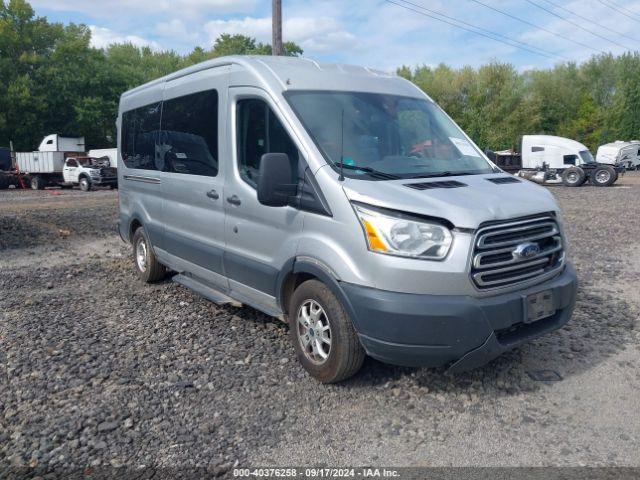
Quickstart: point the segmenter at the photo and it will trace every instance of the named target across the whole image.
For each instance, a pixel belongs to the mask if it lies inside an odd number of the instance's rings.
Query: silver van
[[[147,282],[158,281],[173,271],[173,280],[218,303],[245,304],[289,323],[292,343],[302,365],[316,380],[335,383],[356,373],[367,355],[388,363],[410,366],[446,366],[454,373],[484,364],[503,352],[564,325],[571,316],[577,289],[576,273],[567,260],[562,215],[547,189],[506,174],[490,162],[465,133],[427,96],[413,84],[394,75],[355,66],[319,63],[302,58],[237,56],[209,60],[146,84],[121,95],[118,120],[119,233],[133,246],[133,260],[140,278]]]

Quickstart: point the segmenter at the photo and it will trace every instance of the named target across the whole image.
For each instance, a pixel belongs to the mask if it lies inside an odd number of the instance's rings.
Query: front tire
[[[361,367],[365,357],[365,352],[359,341],[357,334],[349,317],[339,299],[319,280],[308,280],[301,284],[292,295],[289,311],[290,336],[298,359],[306,371],[314,378],[323,383],[337,383],[354,375]]]
[[[90,180],[86,177],[82,177],[79,181],[79,185],[81,190],[85,192],[90,191],[92,186]]]
[[[595,186],[603,187],[612,185],[617,179],[617,173],[614,168],[609,165],[601,165],[596,168],[591,174],[590,179],[591,183]]]
[[[137,273],[140,279],[146,283],[152,283],[163,279],[166,274],[166,269],[163,265],[159,263],[153,251],[151,244],[143,227],[139,227],[135,232],[133,238],[133,258]]]

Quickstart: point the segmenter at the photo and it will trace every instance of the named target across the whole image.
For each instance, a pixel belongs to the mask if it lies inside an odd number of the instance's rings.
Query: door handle
[[[232,195],[234,196],[227,197],[227,202],[233,205],[239,206],[241,204],[241,200],[240,199],[237,195]]]
[[[219,198],[219,194],[214,190],[211,190],[206,193],[206,196],[214,200],[216,200]]]

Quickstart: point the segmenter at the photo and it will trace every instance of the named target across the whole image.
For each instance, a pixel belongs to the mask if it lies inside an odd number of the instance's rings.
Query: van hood
[[[456,227],[474,229],[484,222],[496,220],[504,220],[558,210],[554,197],[546,188],[520,178],[518,183],[495,184],[488,179],[512,176],[505,173],[473,175],[437,178],[407,179],[384,181],[371,181],[346,178],[343,184],[344,191],[349,200],[401,211],[447,219]],[[438,188],[419,190],[406,186],[410,184],[451,181],[463,182],[464,186],[455,188]]]

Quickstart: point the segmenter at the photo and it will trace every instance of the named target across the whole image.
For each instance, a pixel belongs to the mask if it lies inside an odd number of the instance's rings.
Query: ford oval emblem
[[[513,252],[513,257],[517,259],[528,259],[534,257],[540,253],[540,248],[538,244],[532,242],[523,243],[518,245]]]

